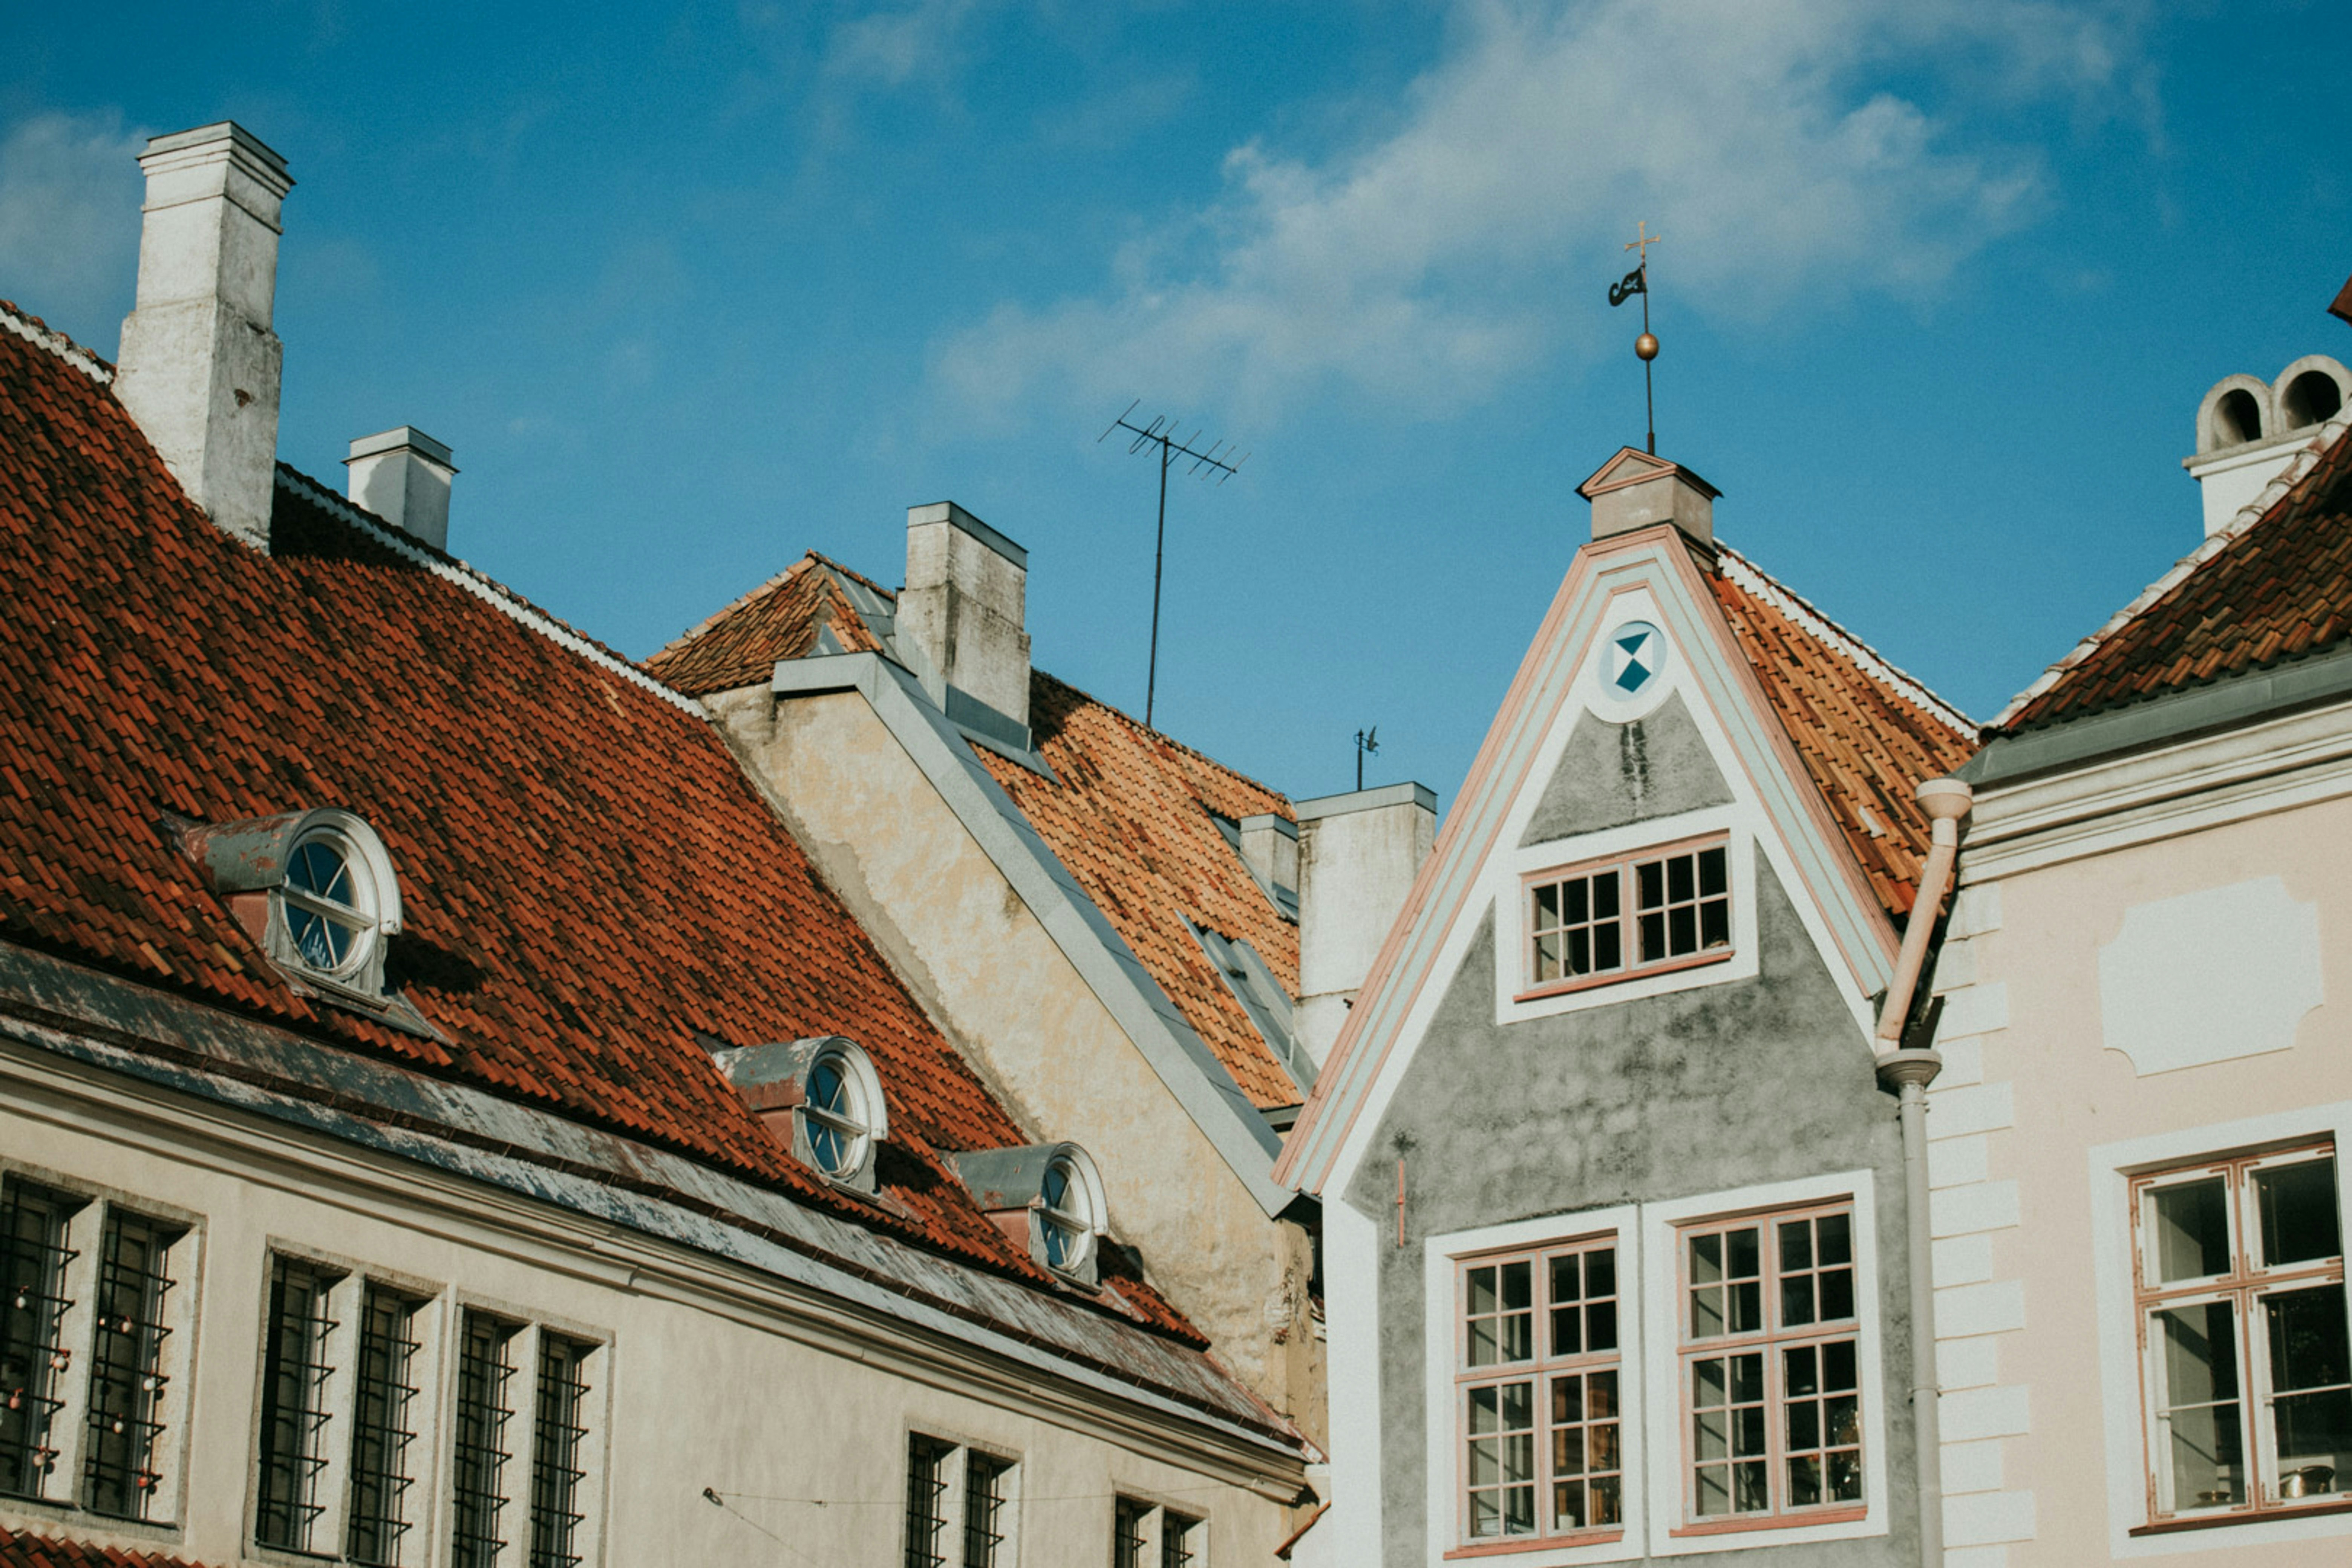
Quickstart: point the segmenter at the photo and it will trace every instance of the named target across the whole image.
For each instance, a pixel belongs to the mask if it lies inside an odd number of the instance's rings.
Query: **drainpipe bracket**
[[[1882,1086],[1894,1090],[1915,1086],[1924,1090],[1942,1070],[1943,1059],[1937,1051],[1921,1048],[1906,1048],[1882,1054],[1876,1062],[1876,1072]]]

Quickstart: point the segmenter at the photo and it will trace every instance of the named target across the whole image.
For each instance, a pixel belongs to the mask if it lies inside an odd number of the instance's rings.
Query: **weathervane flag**
[[[1609,287],[1609,300],[1612,307],[1620,306],[1635,295],[1647,293],[1644,264],[1631,271],[1619,282]]]

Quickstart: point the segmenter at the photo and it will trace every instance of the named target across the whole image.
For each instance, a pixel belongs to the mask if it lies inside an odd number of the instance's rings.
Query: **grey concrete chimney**
[[[949,718],[970,729],[1025,750],[1029,743],[1030,638],[1024,630],[1026,551],[950,501],[909,509],[906,583],[898,601],[897,635],[912,640],[930,667],[923,675],[927,689]]]
[[[1712,546],[1712,502],[1721,493],[1697,474],[1669,461],[1628,447],[1622,449],[1577,489],[1591,504],[1592,537],[1597,540],[1669,521],[1697,542]]]
[[[294,184],[281,157],[241,127],[226,121],[150,140],[139,161],[147,177],[135,308],[122,328],[114,389],[185,490],[225,532],[260,550],[268,548],[283,348],[271,329],[281,201]]]
[[[1298,883],[1298,829],[1292,821],[1274,814],[1258,814],[1242,817],[1237,826],[1240,855],[1255,879],[1265,888],[1289,890],[1294,900]]]
[[[345,461],[349,500],[436,549],[446,549],[452,480],[456,471],[448,447],[413,427],[405,426],[352,441]]]
[[[1434,792],[1410,782],[1294,803],[1298,832],[1299,962],[1300,991],[1294,1031],[1319,1068],[1392,925],[1402,911],[1423,864],[1433,847],[1437,819]]]

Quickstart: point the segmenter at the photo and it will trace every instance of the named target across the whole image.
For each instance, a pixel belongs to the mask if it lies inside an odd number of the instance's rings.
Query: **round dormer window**
[[[359,969],[368,959],[380,920],[375,881],[366,860],[342,834],[323,826],[300,838],[293,850],[280,891],[287,930],[300,963],[325,975],[341,975]]]
[[[803,1107],[805,1134],[813,1161],[824,1175],[836,1180],[851,1180],[864,1169],[876,1127],[866,1077],[838,1047],[823,1052],[810,1067]]]
[[[1050,1163],[1040,1188],[1038,1218],[1042,1227],[1045,1262],[1059,1272],[1075,1273],[1085,1268],[1101,1219],[1095,1205],[1091,1184],[1071,1157],[1062,1154]]]

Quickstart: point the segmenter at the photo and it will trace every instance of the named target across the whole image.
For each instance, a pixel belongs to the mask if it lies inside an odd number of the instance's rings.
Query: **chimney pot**
[[[908,509],[906,582],[898,602],[897,630],[918,648],[929,668],[919,671],[926,689],[950,719],[977,732],[1024,750],[1029,746],[1030,638],[1024,628],[1026,551],[950,500]]]
[[[187,493],[226,533],[266,552],[268,546],[283,350],[271,327],[281,202],[293,184],[283,159],[242,127],[226,121],[150,140],[139,161],[147,177],[135,309],[123,326],[114,389]]]
[[[404,426],[352,442],[346,460],[349,500],[436,549],[446,549],[452,480],[456,472],[449,447],[413,427]]]

